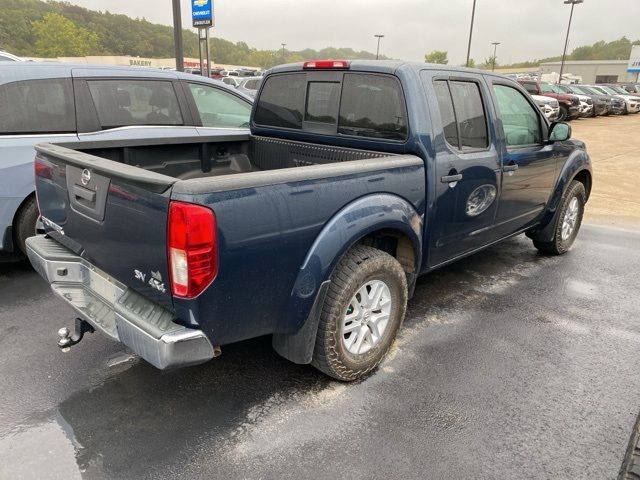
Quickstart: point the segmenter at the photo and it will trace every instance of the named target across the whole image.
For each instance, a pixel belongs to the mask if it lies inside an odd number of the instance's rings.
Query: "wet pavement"
[[[640,408],[640,377],[638,370],[640,339],[639,305],[640,233],[585,225],[572,252],[563,257],[541,257],[524,236],[513,239],[420,279],[398,342],[377,373],[354,385],[331,381],[310,367],[292,365],[272,352],[269,337],[223,347],[223,355],[203,366],[163,373],[128,354],[122,347],[94,333],[65,355],[55,345],[57,328],[71,324],[72,313],[52,296],[48,287],[26,264],[0,264],[0,478],[110,478],[302,479],[307,478],[472,478],[616,479]]]

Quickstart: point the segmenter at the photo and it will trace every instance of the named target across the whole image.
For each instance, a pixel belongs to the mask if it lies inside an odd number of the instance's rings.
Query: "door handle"
[[[441,182],[444,183],[450,183],[457,182],[461,180],[462,180],[462,174],[457,174],[453,175],[441,176]]]
[[[503,172],[515,172],[519,168],[518,164],[508,164],[510,165],[505,165],[503,168]]]

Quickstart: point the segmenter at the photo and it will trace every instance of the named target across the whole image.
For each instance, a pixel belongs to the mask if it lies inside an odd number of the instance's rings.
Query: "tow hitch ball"
[[[85,333],[93,333],[95,330],[89,323],[79,318],[75,318],[75,330],[72,335],[69,328],[65,327],[61,328],[58,332],[59,339],[58,342],[58,347],[64,352],[68,352],[71,346],[75,345],[81,341]]]

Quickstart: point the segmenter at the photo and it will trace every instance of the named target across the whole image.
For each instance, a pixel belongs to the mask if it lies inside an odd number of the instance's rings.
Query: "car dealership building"
[[[629,60],[599,60],[597,61],[566,61],[563,72],[575,76],[582,78],[582,83],[588,84],[599,83],[632,82],[637,80],[638,74],[634,72],[628,72],[629,64]],[[540,64],[540,75],[556,73],[560,72],[561,62],[549,62]]]

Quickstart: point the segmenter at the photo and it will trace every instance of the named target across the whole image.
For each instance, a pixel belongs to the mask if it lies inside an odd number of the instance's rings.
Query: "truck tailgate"
[[[167,258],[166,235],[170,194],[175,178],[83,153],[59,145],[43,144],[36,147],[37,153],[35,162],[36,186],[39,207],[47,234],[72,251],[125,285],[136,290],[148,298],[166,307],[172,307]]]

